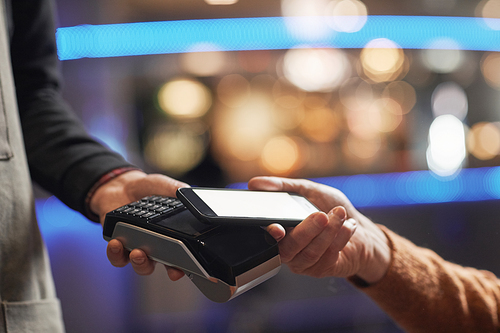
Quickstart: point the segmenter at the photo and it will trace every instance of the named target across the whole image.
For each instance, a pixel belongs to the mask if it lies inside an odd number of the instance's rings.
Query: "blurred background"
[[[500,191],[500,55],[498,48],[500,44],[500,1],[422,0],[412,2],[369,0],[120,0],[56,0],[58,20],[57,41],[65,83],[64,94],[91,134],[148,172],[161,172],[194,185],[221,187],[243,187],[250,177],[263,174],[314,179],[344,190],[356,206],[375,221],[384,224],[418,244],[432,248],[448,260],[490,270],[500,275],[497,208]],[[205,299],[187,279],[172,283],[161,266],[149,277],[137,277],[129,268],[117,269],[107,262],[101,228],[65,207],[51,195],[38,191],[37,210],[41,228],[48,245],[68,332],[401,332],[373,302],[342,279],[314,279],[291,274],[285,266],[277,276],[228,303],[219,305]]]

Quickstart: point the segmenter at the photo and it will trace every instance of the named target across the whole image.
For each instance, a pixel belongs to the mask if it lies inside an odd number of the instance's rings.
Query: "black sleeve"
[[[12,13],[11,50],[12,63],[20,116],[30,171],[34,181],[55,195],[68,206],[83,213],[86,193],[101,176],[114,169],[131,165],[119,155],[106,148],[91,138],[86,132],[83,125],[62,98],[60,90],[60,77],[55,38],[55,28],[53,16],[54,5],[52,0],[13,0],[11,6]]]

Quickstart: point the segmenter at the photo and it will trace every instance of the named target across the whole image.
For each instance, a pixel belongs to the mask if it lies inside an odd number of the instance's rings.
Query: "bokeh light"
[[[295,107],[302,103],[302,101],[307,97],[307,93],[291,83],[283,77],[280,77],[275,83],[272,89],[272,96],[275,101],[279,104],[284,107]]]
[[[481,71],[485,80],[489,86],[495,89],[500,90],[500,53],[494,52],[485,53],[481,61]]]
[[[355,137],[360,138],[364,140],[369,140],[375,137],[379,136],[379,132],[377,128],[373,126],[372,122],[369,115],[369,109],[346,109],[346,118],[348,127],[351,132]]]
[[[448,114],[435,118],[430,127],[429,132],[429,144],[426,155],[429,169],[438,175],[443,176],[450,176],[456,173],[461,167],[466,155],[464,124],[456,117]]]
[[[321,91],[325,92],[330,91],[340,86],[344,80],[350,76],[351,72],[351,67],[348,59],[342,50],[332,49],[291,49],[286,52],[283,62],[283,71],[286,78],[292,83],[298,87],[306,91]]]
[[[373,102],[368,111],[367,117],[371,126],[380,132],[392,132],[398,127],[402,120],[402,111],[401,106],[397,102],[390,98],[380,98]]]
[[[497,123],[480,122],[473,125],[469,131],[467,137],[467,148],[472,155],[481,160],[488,160],[497,156],[500,152],[500,131],[499,124]]]
[[[210,108],[212,101],[209,89],[201,83],[192,79],[175,79],[164,84],[160,89],[158,93],[158,101],[162,110],[172,117],[181,119],[186,118],[191,119],[203,116]]]
[[[297,38],[303,40],[312,40],[321,39],[331,34],[332,30],[328,25],[324,15],[329,0],[281,0],[281,7],[282,15],[285,19],[285,23],[290,33]]]
[[[251,161],[259,158],[263,148],[270,137],[274,135],[275,131],[272,114],[272,101],[264,96],[258,95],[252,95],[245,104],[235,108],[221,108],[216,110],[214,118],[212,136],[213,134],[213,143],[215,148],[219,154],[227,158],[236,159],[242,161]]]
[[[429,48],[422,51],[423,63],[431,70],[437,73],[450,73],[456,71],[462,64],[464,60],[463,50],[461,50],[459,45],[453,39],[439,39],[432,42],[429,46]]]
[[[286,107],[279,105],[277,102],[273,110],[273,120],[276,125],[283,130],[291,130],[299,126],[302,122],[305,117],[305,111],[303,105],[298,105],[294,107]]]
[[[500,18],[500,0],[481,0],[476,7],[475,14],[478,17],[483,17],[486,25],[491,29],[496,30],[500,30],[500,24],[499,20],[495,20]]]
[[[329,142],[334,140],[338,134],[339,130],[339,122],[338,117],[334,114],[333,110],[326,108],[320,108],[318,109],[311,109],[306,112],[304,119],[301,123],[301,128],[303,133],[309,138],[314,141],[319,142]]]
[[[217,86],[217,95],[220,101],[224,104],[229,107],[238,107],[244,104],[248,100],[250,93],[250,86],[248,80],[242,76],[238,74],[230,74],[222,78]]]
[[[300,156],[299,153],[299,148],[295,141],[291,138],[286,136],[278,136],[270,139],[266,144],[263,149],[261,158],[263,167],[267,170],[274,174],[283,175],[289,174],[290,172],[294,170],[299,161]]]
[[[382,145],[381,139],[379,135],[372,136],[371,138],[364,138],[351,134],[347,138],[344,146],[344,150],[347,150],[347,153],[361,159],[370,159],[374,157],[379,151]]]
[[[401,111],[404,115],[410,112],[416,103],[417,98],[415,89],[408,83],[404,81],[395,81],[388,84],[384,89],[382,95],[385,98],[389,98],[396,102],[400,105]]]
[[[298,127],[301,122],[304,118],[305,113],[304,109],[303,100],[305,99],[306,93],[294,86],[284,81],[284,79],[276,80],[272,90],[272,97],[274,101],[273,118],[276,125],[283,130],[290,130]]]
[[[333,29],[340,32],[348,32],[350,33],[359,31],[365,24],[367,20],[367,9],[364,3],[358,0],[334,0],[329,3],[326,9],[326,13],[329,17],[327,19],[327,24]]]
[[[374,99],[374,95],[373,88],[371,84],[359,78],[350,78],[344,82],[339,90],[339,95],[341,103],[347,108],[352,110],[365,109],[369,107],[372,103]]]
[[[398,45],[392,41],[384,38],[381,38],[370,41],[361,51],[360,58],[364,74],[370,79],[376,82],[382,82],[395,80],[402,71],[405,58],[403,50]]]
[[[200,123],[180,126],[179,125],[167,126],[154,130],[150,136],[146,139],[144,153],[146,161],[152,165],[172,175],[182,175],[198,165],[205,155],[206,150],[205,133],[206,129],[204,125]]]
[[[214,50],[210,52],[191,52],[182,54],[180,60],[181,68],[186,72],[192,74],[196,76],[204,77],[217,75],[227,70],[228,59],[228,54],[224,52]]]
[[[465,166],[467,153],[473,166],[490,165],[494,161],[484,162],[499,156],[500,135],[496,124],[477,124],[469,130],[464,124],[472,120],[480,122],[481,117],[468,117],[469,103],[477,105],[478,95],[473,91],[481,69],[486,83],[500,90],[500,53],[461,50],[457,40],[446,38],[430,40],[423,48],[403,49],[395,39],[373,37],[360,49],[323,48],[326,33],[322,30],[327,22],[330,33],[343,38],[362,36],[367,18],[367,8],[360,0],[285,0],[281,2],[285,18],[298,19],[289,24],[303,30],[289,37],[300,42],[300,36],[309,39],[295,48],[220,52],[213,46],[201,43],[187,53],[169,59],[179,59],[181,67],[165,68],[154,79],[185,73],[199,77],[212,91],[214,101],[209,114],[202,119],[209,127],[211,156],[228,181],[246,181],[248,177],[264,173],[302,177],[326,176],[350,173],[402,171],[427,167],[440,176],[453,174]],[[436,7],[443,12],[456,6],[456,0],[438,0],[434,3],[424,0],[424,12]],[[437,118],[429,129],[427,123],[430,116]],[[311,14],[317,22],[300,19]],[[456,117],[456,123],[444,116]],[[312,24],[305,28],[302,23]],[[184,79],[197,82],[193,78]]]
[[[436,87],[433,92],[431,101],[432,105],[432,110],[435,118],[436,117],[447,114],[453,115],[462,121],[466,118],[468,110],[468,100],[465,92],[459,85],[454,82],[443,82]]]
[[[238,52],[238,62],[241,68],[250,73],[256,73],[263,72],[270,65],[271,59],[271,52],[268,50],[260,50],[256,51],[242,51]]]

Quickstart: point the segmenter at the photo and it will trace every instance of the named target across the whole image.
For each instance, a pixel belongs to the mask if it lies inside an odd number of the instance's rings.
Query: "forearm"
[[[83,213],[85,196],[92,186],[104,174],[114,169],[130,165],[120,156],[112,152],[89,136],[80,120],[73,114],[71,109],[62,99],[60,89],[60,77],[55,39],[55,29],[53,19],[53,0],[41,0],[39,1],[12,1],[13,10],[11,32],[10,36],[12,65],[16,88],[19,111],[28,161],[32,178],[44,188],[60,198],[68,206]]]
[[[389,240],[392,251],[392,260],[390,268],[384,278],[374,285],[359,288],[369,296],[402,327],[409,332],[462,332],[466,331],[487,332],[498,331],[499,327],[498,319],[499,315],[500,286],[498,280],[492,273],[463,267],[447,262],[432,251],[417,246],[384,228]]]

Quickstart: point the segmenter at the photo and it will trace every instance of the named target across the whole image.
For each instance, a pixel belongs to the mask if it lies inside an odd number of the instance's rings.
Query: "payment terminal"
[[[243,226],[211,225],[200,222],[177,198],[157,196],[149,196],[107,213],[102,234],[105,240],[118,239],[129,250],[140,248],[153,260],[182,270],[205,296],[215,302],[225,302],[237,296],[277,274],[281,265],[277,242],[265,230],[258,226]]]

